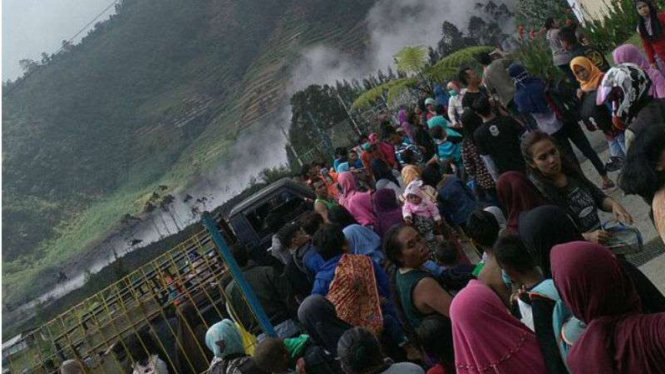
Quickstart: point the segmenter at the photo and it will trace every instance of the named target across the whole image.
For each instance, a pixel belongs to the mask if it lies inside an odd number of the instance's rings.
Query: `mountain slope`
[[[69,47],[6,88],[3,98],[3,282],[3,306],[11,308],[34,297],[39,291],[53,284],[60,265],[99,243],[112,231],[121,227],[121,217],[142,211],[145,196],[161,185],[168,185],[168,192],[191,183],[203,173],[224,163],[230,146],[237,138],[240,131],[261,131],[253,124],[270,125],[270,120],[287,100],[285,93],[290,71],[301,49],[316,42],[325,42],[356,55],[362,54],[366,33],[363,21],[374,1],[277,0],[124,0],[110,20],[100,24],[78,45]]]

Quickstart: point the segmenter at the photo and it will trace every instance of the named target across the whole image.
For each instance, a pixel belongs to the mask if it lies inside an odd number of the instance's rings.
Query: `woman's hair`
[[[548,134],[538,130],[531,132],[524,137],[521,144],[521,152],[525,162],[528,172],[539,177],[543,177],[539,170],[533,166],[534,162],[533,146],[542,141],[547,140],[551,142],[558,151],[561,161],[562,171],[565,175],[572,176],[579,176],[580,172],[578,167],[563,154],[556,140]]]
[[[302,223],[301,227],[308,235],[313,236],[320,227],[320,226],[324,224],[324,219],[319,213],[315,212],[310,212],[305,214],[301,221]]]
[[[488,117],[492,112],[492,107],[491,103],[489,99],[486,95],[482,95],[476,99],[475,99],[471,107],[475,113],[479,114],[477,115]]]
[[[498,237],[500,230],[500,226],[496,218],[492,213],[482,210],[476,210],[468,217],[465,230],[467,235],[476,242],[486,248],[491,248],[495,243]]]
[[[492,251],[496,257],[498,264],[504,269],[514,271],[518,273],[524,273],[534,269],[535,263],[527,250],[517,235],[509,233],[500,236]]]
[[[380,366],[384,363],[384,359],[379,341],[371,332],[359,327],[355,327],[346,331],[341,337],[338,343],[338,354],[342,368],[346,373],[353,374],[361,374],[366,372],[370,369]]]
[[[388,259],[399,267],[403,265],[401,260],[402,256],[402,243],[399,242],[399,233],[408,226],[401,224],[399,224],[389,228],[384,237],[383,245],[383,249]]]
[[[455,362],[455,358],[453,346],[449,344],[450,339],[445,337],[452,337],[452,325],[451,320],[440,315],[435,314],[425,318],[416,330],[417,337],[420,344],[427,354],[433,358],[444,367],[446,373],[454,373]]]
[[[475,132],[482,124],[482,119],[470,108],[465,108],[460,120],[465,137],[475,144],[473,136]]]
[[[444,240],[438,244],[434,252],[435,257],[437,262],[447,267],[454,267],[458,262],[459,258],[459,254],[456,247],[448,240]]]
[[[492,59],[489,53],[483,52],[484,53],[480,53],[475,56],[474,57],[477,62],[484,66],[490,65],[492,63]]]
[[[343,157],[348,155],[348,151],[347,148],[343,147],[339,147],[335,149],[335,156],[338,156]]]
[[[559,36],[559,40],[567,43],[573,45],[577,43],[578,41],[577,36],[575,30],[575,28],[569,26],[565,26],[560,29],[558,34]]]
[[[365,139],[368,139],[368,135],[363,133],[363,134],[360,135],[357,142],[358,145],[363,145],[367,140]]]
[[[317,251],[325,261],[327,261],[334,257],[343,253],[343,248],[347,242],[341,226],[334,224],[329,224],[321,227],[316,233],[313,239]]]
[[[555,19],[552,17],[548,17],[545,22],[544,26],[546,30],[549,30],[553,28],[554,27]]]
[[[342,206],[337,205],[331,208],[328,212],[328,218],[331,223],[341,226],[343,228],[353,224],[359,224],[352,214],[348,210]]]
[[[466,86],[468,85],[468,80],[467,71],[472,69],[470,67],[466,67],[467,66],[460,68],[460,70],[458,72],[458,77],[457,77],[459,82]]]
[[[650,41],[658,40],[661,36],[662,32],[662,26],[658,17],[658,11],[655,6],[651,0],[636,0],[636,6],[642,2],[647,4],[650,10],[650,15],[651,27],[653,35],[649,35],[647,31],[645,21],[643,17],[639,16],[638,26],[639,34],[644,38]]]
[[[412,165],[415,163],[415,155],[412,149],[407,149],[402,152],[401,157],[402,160],[405,164]]]
[[[665,173],[656,170],[657,165],[665,148],[665,129],[660,125],[654,124],[638,134],[633,145],[630,148],[627,155],[626,162],[619,180],[619,184],[622,190],[628,194],[638,194],[650,204],[655,194],[665,183]]]

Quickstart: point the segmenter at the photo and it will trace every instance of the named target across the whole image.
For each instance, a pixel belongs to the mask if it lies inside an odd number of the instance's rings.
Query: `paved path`
[[[628,210],[635,220],[635,225],[641,232],[645,243],[650,243],[658,239],[658,235],[649,217],[649,212],[650,208],[640,197],[634,196],[627,196],[618,188],[608,193],[611,197],[620,202]],[[640,268],[654,283],[665,294],[665,259],[664,247],[658,242],[661,254],[644,264]],[[601,159],[605,161],[609,159],[609,152],[607,144],[603,135],[599,130],[595,132],[586,132],[592,144],[598,153]],[[584,160],[582,163],[582,168],[587,177],[599,185],[601,185],[601,180],[590,161]],[[611,215],[603,212],[600,219],[604,221],[611,219]],[[616,182],[619,172],[610,173],[610,177]],[[583,157],[580,157],[578,152],[578,159],[583,160]]]

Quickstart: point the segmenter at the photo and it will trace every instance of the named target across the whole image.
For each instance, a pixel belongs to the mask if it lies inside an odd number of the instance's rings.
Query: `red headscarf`
[[[631,279],[622,269],[614,255],[607,248],[594,244],[580,241],[555,246],[551,253],[552,272],[555,284],[562,298],[573,314],[588,325],[580,340],[574,344],[568,356],[567,361],[572,372],[577,374],[636,373],[650,374],[665,373],[665,313],[642,316],[639,296]]]
[[[533,184],[523,173],[511,171],[501,175],[497,182],[497,192],[499,200],[508,214],[508,228],[516,233],[519,225],[519,215],[523,212],[529,211],[536,207],[547,204],[546,200]]]

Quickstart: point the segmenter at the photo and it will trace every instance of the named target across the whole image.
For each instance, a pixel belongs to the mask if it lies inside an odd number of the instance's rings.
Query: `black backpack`
[[[577,122],[580,120],[581,102],[577,97],[577,92],[578,86],[565,79],[563,79],[548,84],[546,94],[551,101],[551,105],[553,105],[557,116],[559,119],[566,123],[573,122]]]

